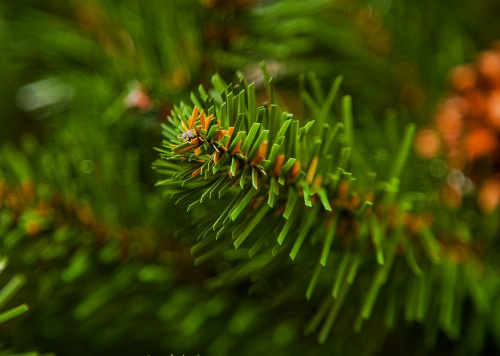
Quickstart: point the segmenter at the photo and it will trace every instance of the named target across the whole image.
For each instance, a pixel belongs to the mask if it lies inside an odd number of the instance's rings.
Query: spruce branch
[[[174,109],[168,123],[163,125],[164,143],[154,167],[168,178],[157,184],[165,187],[165,192],[192,211],[194,224],[182,230],[183,239],[190,242],[198,264],[216,257],[235,261],[232,266],[213,280],[213,285],[226,284],[250,277],[257,287],[292,260],[301,265],[303,278],[310,281],[304,290],[307,299],[313,299],[315,292],[320,296],[331,294],[313,317],[304,332],[317,333],[319,343],[325,343],[348,295],[354,296],[359,309],[356,316],[351,316],[354,329],[359,332],[376,311],[376,304],[384,311],[385,325],[389,329],[394,326],[398,305],[404,305],[407,320],[424,321],[443,329],[451,339],[458,337],[461,321],[456,319],[452,311],[464,302],[463,294],[475,299],[473,290],[457,282],[458,273],[467,279],[467,273],[459,272],[456,252],[461,243],[450,225],[445,232],[433,225],[433,218],[425,211],[430,207],[425,194],[401,191],[404,167],[408,160],[415,129],[414,123],[407,126],[389,170],[377,173],[386,179],[375,181],[376,172],[366,170],[370,165],[363,156],[363,142],[358,141],[354,129],[350,96],[340,96],[340,77],[334,81],[328,94],[313,97],[306,91],[300,93],[315,119],[303,124],[279,105],[271,78],[267,78],[267,90],[270,102],[258,107],[255,102],[255,86],[241,81],[236,85],[224,83],[219,76],[213,76],[214,89],[207,92],[202,88],[191,96],[194,107],[183,103]],[[382,302],[388,290],[401,290],[400,298],[407,292],[414,296],[404,302],[392,300],[388,303]],[[479,260],[471,247],[460,250],[471,252],[463,261],[464,270],[474,269]],[[440,302],[430,298],[430,290],[445,282],[440,289],[443,297]],[[441,311],[437,320],[430,314],[431,307]],[[489,281],[498,286],[500,282],[489,273]],[[298,277],[290,283],[300,284]],[[438,273],[430,278],[429,273]]]
[[[291,227],[304,226],[293,245],[290,257],[294,260],[318,214],[333,210],[338,214],[341,209],[346,209],[359,218],[364,217],[366,209],[373,203],[364,198],[351,206],[334,201],[340,185],[353,179],[351,174],[346,171],[352,140],[350,131],[344,134],[349,138],[343,141],[337,139],[344,126],[350,127],[351,116],[348,97],[344,98],[344,123],[327,122],[326,116],[334,100],[341,79],[336,79],[324,114],[318,117],[318,122],[310,121],[300,128],[299,120],[294,120],[293,115],[285,112],[276,103],[257,107],[255,103],[255,88],[253,84],[247,85],[243,82],[236,86],[227,85],[216,75],[213,80],[221,95],[198,100],[193,93],[194,109],[183,104],[172,111],[171,126],[164,125],[163,135],[168,139],[160,150],[161,158],[154,166],[162,173],[166,173],[170,178],[159,183],[167,187],[167,192],[179,202],[189,200],[188,211],[205,201],[216,197],[220,199],[229,191],[236,195],[212,226],[208,226],[198,238],[204,245],[208,241],[218,239],[225,230],[231,230],[235,248],[240,248],[264,218],[269,219],[267,212],[271,209],[281,213],[285,219],[275,216],[273,226],[282,223],[283,227],[277,239],[280,246]],[[245,244],[250,250],[258,248],[252,240],[251,245]],[[300,214],[301,205],[311,208]],[[324,151],[335,153],[322,159]],[[273,92],[271,79],[269,79],[269,93]]]

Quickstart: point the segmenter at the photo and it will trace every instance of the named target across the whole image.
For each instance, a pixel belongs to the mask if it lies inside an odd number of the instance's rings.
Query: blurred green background
[[[190,224],[191,218],[153,187],[158,178],[150,166],[156,155],[154,149],[161,141],[160,126],[176,103],[189,100],[190,92],[203,83],[206,87],[216,71],[230,83],[239,71],[262,92],[263,84],[258,63],[264,60],[275,79],[282,104],[293,112],[303,112],[299,102],[300,75],[318,78],[326,89],[335,75],[344,75],[343,91],[353,95],[355,116],[380,118],[387,115],[386,109],[396,107],[404,122],[412,121],[424,126],[432,121],[434,111],[448,90],[447,76],[454,66],[475,60],[478,51],[488,48],[500,35],[500,2],[493,0],[410,0],[406,1],[318,0],[233,0],[103,1],[91,0],[1,1],[0,6],[0,256],[8,261],[0,277],[0,287],[17,274],[26,275],[26,283],[7,306],[28,303],[31,312],[0,325],[1,355],[35,352],[62,355],[255,355],[259,353],[280,355],[317,354],[363,354],[373,352],[399,354],[403,349],[410,354],[427,353],[421,340],[423,327],[409,324],[386,340],[369,331],[373,345],[358,345],[351,331],[336,335],[323,347],[301,333],[302,319],[311,313],[298,296],[284,306],[275,301],[276,296],[249,293],[250,281],[215,288],[208,283],[228,262],[216,261],[195,268],[189,249],[174,236],[174,231]],[[484,332],[479,339],[470,341],[476,353],[499,353],[498,340]],[[370,127],[356,126],[358,137],[372,147],[379,147]],[[448,354],[455,344],[441,334],[434,354]]]

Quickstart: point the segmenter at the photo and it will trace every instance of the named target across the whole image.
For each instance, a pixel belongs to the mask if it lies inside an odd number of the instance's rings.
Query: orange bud
[[[296,177],[300,172],[300,168],[301,166],[299,161],[296,161],[292,166],[290,173],[290,179],[292,180],[296,178]]]
[[[490,123],[495,127],[500,130],[500,90],[497,90],[492,92],[489,96],[487,100],[487,118]]]
[[[223,138],[225,134],[225,130],[216,130],[215,136],[214,137],[214,141],[219,141]]]
[[[466,144],[468,157],[471,161],[476,159],[479,157],[489,154],[495,150],[498,145],[497,139],[494,133],[487,129],[476,129],[469,134],[466,140]]]
[[[309,167],[309,169],[306,177],[306,181],[309,185],[312,182],[315,174],[318,162],[318,157],[316,156],[314,156]]]
[[[263,141],[261,145],[259,146],[257,154],[256,154],[251,163],[251,165],[258,165],[264,161],[266,157],[268,145],[268,141]]]
[[[478,199],[478,203],[479,207],[483,213],[488,214],[492,213],[500,204],[500,177],[498,176],[495,178],[490,179],[484,183],[480,189]]]
[[[273,175],[277,177],[281,175],[281,168],[283,165],[285,157],[284,154],[279,154],[276,158],[275,164],[273,169],[272,171]]]
[[[475,69],[474,69],[472,65],[461,65],[454,68],[450,73],[450,78],[451,84],[454,89],[458,91],[465,91],[472,88],[476,86],[477,77],[477,73]]]
[[[427,159],[432,159],[437,157],[441,149],[441,140],[437,132],[433,129],[420,129],[415,138],[414,145],[416,153],[422,158]]]
[[[487,50],[489,51],[484,51],[480,53],[477,60],[478,70],[481,75],[487,79],[491,81],[496,81],[500,79],[500,56],[499,52],[491,50]]]
[[[192,173],[192,177],[194,177],[198,175],[201,171],[201,167],[197,169]]]
[[[193,129],[194,127],[194,125],[198,116],[198,111],[199,109],[195,106],[191,117],[189,118],[188,123],[188,127],[189,129]],[[185,130],[188,131],[188,129]],[[203,115],[203,110],[202,113]]]

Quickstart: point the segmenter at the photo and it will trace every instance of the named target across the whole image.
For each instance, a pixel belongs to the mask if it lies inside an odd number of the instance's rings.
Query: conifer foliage
[[[113,0],[19,0],[0,2],[0,340],[0,355],[209,355],[487,355],[500,353],[500,180],[499,175],[500,51],[494,42],[500,30],[498,0],[406,1],[326,0],[171,0],[165,1]]]
[[[410,152],[415,126],[408,123],[388,170],[384,171],[364,158],[365,144],[356,139],[350,97],[340,95],[341,77],[335,79],[328,94],[318,93],[316,99],[305,90],[300,94],[313,120],[299,120],[280,107],[272,82],[264,67],[268,101],[260,106],[255,101],[255,86],[240,79],[239,83],[227,85],[216,74],[212,79],[214,86],[207,94],[203,87],[191,95],[193,106],[182,103],[174,109],[163,129],[165,140],[154,168],[168,177],[158,183],[176,203],[186,206],[193,219],[192,225],[180,230],[179,235],[192,245],[196,265],[211,259],[225,259],[232,263],[213,280],[214,285],[226,285],[245,278],[252,279],[254,291],[268,290],[272,280],[291,285],[288,291],[302,289],[304,299],[312,300],[315,312],[304,330],[306,334],[314,333],[319,343],[325,343],[339,314],[349,321],[356,332],[362,332],[364,322],[379,323],[370,320],[374,314],[383,319],[385,331],[394,328],[403,315],[406,320],[426,323],[428,347],[434,344],[438,330],[442,330],[453,340],[463,332],[471,338],[483,339],[485,330],[467,328],[462,318],[484,318],[485,326],[497,323],[485,314],[484,308],[500,285],[500,281],[493,271],[497,267],[481,260],[482,251],[478,253],[476,240],[464,239],[463,234],[473,235],[474,231],[463,225],[453,232],[459,220],[440,206],[429,192],[412,191],[405,182],[403,172],[408,161],[415,161]],[[478,272],[491,282],[483,291],[471,286]],[[471,316],[460,316],[467,300],[472,300],[476,309]],[[283,265],[291,271],[299,270],[303,280],[283,276]],[[313,75],[309,86],[319,88],[317,80]],[[279,301],[286,303],[286,286]],[[438,218],[446,220],[445,227],[434,220]],[[345,313],[343,306],[346,299],[350,302]]]

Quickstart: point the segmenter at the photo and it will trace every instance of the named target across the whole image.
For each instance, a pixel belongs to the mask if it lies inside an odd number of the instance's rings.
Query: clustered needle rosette
[[[194,107],[183,105],[174,109],[169,124],[163,126],[163,133],[168,140],[160,151],[163,158],[155,163],[160,172],[168,174],[170,178],[161,182],[178,202],[189,199],[188,211],[207,200],[214,198],[222,198],[228,191],[237,192],[217,221],[206,228],[199,236],[200,244],[194,247],[196,251],[210,241],[220,238],[231,225],[227,222],[236,222],[232,234],[235,248],[242,246],[270,210],[274,209],[277,224],[281,215],[285,218],[277,237],[275,252],[283,247],[285,238],[292,228],[301,226],[298,236],[293,243],[290,258],[295,259],[309,231],[320,211],[332,211],[332,204],[338,204],[337,215],[343,210],[363,214],[371,204],[370,196],[354,199],[344,196],[339,203],[336,191],[354,178],[346,169],[351,148],[345,146],[340,139],[345,124],[310,121],[300,128],[300,122],[273,102],[257,107],[255,100],[255,84],[246,85],[243,81],[237,86],[227,85],[216,75],[213,81],[219,89],[209,97],[200,86],[200,97],[192,96]],[[308,134],[317,124],[324,128],[323,135],[312,137]],[[249,253],[250,257],[256,253],[263,241],[253,241]],[[338,78],[333,88],[331,105],[337,94],[342,78]],[[301,199],[309,209],[304,213],[298,203]],[[324,265],[327,259],[326,254],[321,260]],[[335,159],[330,152],[339,152]],[[332,165],[338,168],[331,172]],[[265,224],[270,228],[276,225]],[[274,92],[270,89],[271,99]],[[334,231],[333,227],[327,230]]]

